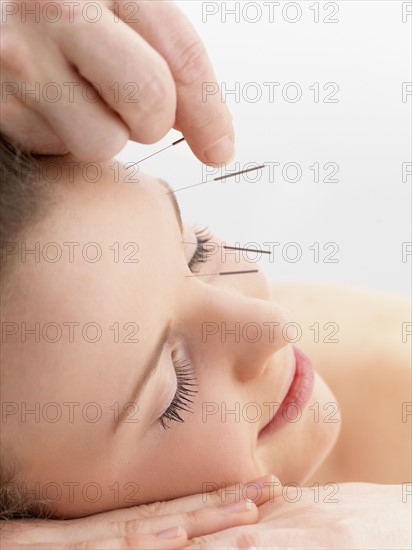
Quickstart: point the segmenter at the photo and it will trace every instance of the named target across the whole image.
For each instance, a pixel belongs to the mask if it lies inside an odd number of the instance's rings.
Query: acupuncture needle
[[[263,164],[258,166],[217,177],[210,180],[175,190],[166,194],[168,194],[208,183],[212,181],[219,181],[256,170],[267,167]],[[147,156],[135,163],[129,164],[128,169],[145,161],[168,149],[185,141],[184,136],[171,144],[152,154]],[[252,270],[243,270],[223,272],[213,274],[191,275],[185,277],[189,277],[215,275],[223,276],[228,275],[243,274],[258,273],[257,269]],[[242,250],[246,251],[249,250],[258,251],[255,249],[249,249],[236,247],[224,246],[225,249],[236,250]],[[270,251],[260,251],[264,253],[272,254]]]
[[[258,166],[239,171],[221,176],[195,184],[177,189],[173,191],[170,191],[166,194],[176,193],[176,192],[184,190],[198,186],[208,183],[216,181],[224,180],[230,178],[243,174],[265,168],[267,166],[264,164]]]
[[[171,144],[158,151],[147,156],[137,162],[131,164],[126,168],[128,169],[143,162],[152,157],[170,148],[179,144],[185,140],[184,136]]]
[[[271,254],[271,252],[267,250],[265,250],[254,248],[237,247],[233,246],[223,245],[224,246],[215,244],[217,243],[210,242],[210,243],[205,243],[202,245],[207,247],[210,244],[210,246],[214,247],[215,246],[218,248],[223,248],[229,250],[239,251],[254,252],[258,252],[264,254]],[[181,243],[186,244],[196,245],[199,243],[185,241],[181,241]]]
[[[222,276],[223,275],[246,274],[259,272],[256,268],[255,270],[246,270],[232,271],[215,273],[201,274],[193,274],[185,277],[196,277],[218,275]],[[222,245],[215,245],[219,248],[223,248],[228,250],[245,251],[260,252],[264,254],[271,254],[271,252],[269,251],[252,248],[237,247]],[[196,243],[191,243],[184,241],[181,243],[188,244],[198,244]],[[206,244],[207,247],[207,243]]]
[[[201,274],[197,274],[187,275],[184,277],[197,277],[210,276],[217,275],[222,276],[227,275],[244,274],[257,273],[259,269],[256,269],[252,270],[246,270],[232,271],[213,273]]]

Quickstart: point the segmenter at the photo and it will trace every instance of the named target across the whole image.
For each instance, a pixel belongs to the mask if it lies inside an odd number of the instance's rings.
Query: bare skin
[[[153,1],[148,2],[100,0],[94,3],[92,21],[83,2],[53,2],[46,11],[42,1],[2,1],[1,49],[2,81],[5,86],[2,104],[1,131],[29,150],[41,154],[63,154],[69,151],[83,160],[108,160],[125,146],[128,139],[143,143],[153,143],[164,137],[171,128],[181,131],[194,153],[203,163],[220,163],[229,161],[234,152],[234,132],[230,112],[217,93],[204,99],[203,82],[216,82],[216,77],[204,46],[191,24],[173,2]],[[35,95],[25,93],[26,88],[39,90]],[[49,95],[52,86],[55,96]]]
[[[128,482],[137,470],[147,501],[176,499],[178,491],[199,493],[203,479],[218,479],[223,467],[234,482],[273,471],[285,485],[291,478],[306,487],[314,483],[360,481],[365,483],[341,485],[339,506],[313,502],[311,489],[303,487],[304,500],[297,505],[275,499],[259,513],[259,529],[240,526],[215,534],[188,532],[193,548],[210,548],[221,545],[266,547],[275,540],[278,547],[296,546],[303,541],[311,547],[341,548],[344,539],[347,548],[364,548],[372,526],[386,517],[389,502],[393,519],[385,533],[374,537],[374,548],[407,547],[408,506],[400,500],[401,483],[410,481],[409,424],[402,421],[402,402],[410,403],[409,345],[402,343],[402,323],[409,322],[408,307],[404,298],[327,285],[277,284],[269,288],[261,272],[252,278],[205,280],[190,276],[188,261],[192,256],[193,229],[185,226],[182,233],[163,184],[143,174],[138,186],[127,184],[113,186],[111,171],[95,186],[61,181],[64,200],[28,235],[28,241],[49,241],[52,228],[55,240],[99,241],[105,251],[115,238],[120,242],[130,242],[139,235],[141,263],[138,270],[123,263],[101,262],[92,269],[80,257],[76,260],[77,278],[72,278],[73,265],[40,263],[17,265],[16,273],[29,274],[35,293],[22,284],[24,310],[4,316],[8,319],[71,321],[85,307],[84,320],[97,319],[106,327],[118,305],[125,319],[133,319],[137,312],[146,311],[142,354],[162,321],[153,316],[176,314],[187,333],[206,320],[233,322],[292,320],[302,327],[302,336],[298,344],[311,358],[318,375],[311,401],[322,403],[339,402],[339,424],[314,423],[310,400],[301,422],[276,434],[266,443],[257,438],[256,459],[250,460],[248,442],[256,438],[256,426],[247,422],[223,424],[217,416],[209,424],[190,421],[195,416],[187,414],[185,423],[166,433],[170,439],[161,447],[163,433],[157,419],[149,427],[157,436],[152,455],[150,444],[142,445],[128,424],[114,445],[102,423],[65,425],[64,440],[57,440],[51,423],[21,424],[17,415],[12,415],[2,434],[22,460],[29,455],[23,447],[31,437],[30,457],[34,456],[33,444],[49,438],[60,458],[55,462],[40,444],[36,448],[36,460],[27,461],[22,472],[27,478],[65,481],[68,475],[83,475],[86,482],[100,474],[101,487],[116,465],[116,478]],[[50,346],[34,344],[24,348],[15,341],[15,349],[9,352],[8,388],[3,388],[5,401],[62,401],[72,396],[84,402],[96,399],[96,387],[89,380],[104,381],[98,388],[101,401],[111,403],[130,384],[129,377],[138,370],[133,358],[128,369],[128,346],[113,346],[109,339],[92,347],[98,354],[96,363],[81,354],[65,366],[64,360],[83,346],[69,346],[52,361]],[[199,383],[199,401],[219,401],[226,397],[244,402],[279,398],[289,370],[290,342],[264,339],[255,347],[247,341],[223,344],[216,340],[206,347],[196,334],[189,342],[199,358],[209,358]],[[111,492],[107,491],[106,499],[93,508],[76,508],[72,515],[92,515],[99,530],[115,516],[138,518],[140,506],[100,514],[95,513],[110,509]],[[99,534],[82,530],[82,519],[69,521],[75,549],[88,536],[89,548],[100,548]],[[141,409],[149,417],[154,395],[162,395],[160,385],[174,375],[167,356],[161,372]],[[327,321],[336,323],[338,343],[314,343],[312,325],[320,324],[320,342],[327,334],[321,329]],[[196,458],[196,469],[187,468],[186,451],[191,440],[206,447]],[[68,527],[66,522],[44,523],[44,541],[58,540],[52,537]],[[91,453],[88,465],[72,444],[81,437]],[[203,273],[221,270],[216,256],[199,266]],[[17,352],[28,354],[29,361],[20,361],[18,372],[11,361]],[[212,444],[220,432],[222,441],[232,436],[232,445]],[[156,264],[173,266],[165,280]],[[27,534],[41,544],[37,527]],[[306,524],[299,530],[295,525],[305,512]],[[246,264],[226,264],[224,269],[250,267]],[[153,309],[153,299],[162,289],[163,297]],[[36,369],[31,368],[36,355],[44,350]],[[166,475],[169,461],[175,461],[173,475]],[[312,518],[321,518],[317,532],[312,527]],[[117,547],[127,547],[131,541],[116,540]],[[21,368],[25,368],[26,386],[21,386]],[[186,543],[185,535],[172,547],[180,547]],[[157,469],[148,484],[155,456]],[[14,547],[27,543],[13,538]],[[16,308],[19,302],[13,299],[8,306]],[[28,303],[34,318],[27,319]],[[83,283],[93,274],[93,285]],[[181,501],[176,500],[176,512],[181,511]],[[16,441],[18,430],[27,434]],[[100,371],[100,357],[104,358],[104,370]],[[59,377],[55,377],[55,365],[59,363]],[[99,299],[114,294],[110,302]],[[36,467],[41,459],[48,467]],[[108,282],[112,293],[104,292]],[[71,384],[74,393],[65,394]],[[83,366],[75,372],[72,364]],[[39,385],[39,372],[45,382]],[[292,465],[290,456],[298,458]]]
[[[299,343],[312,359],[317,371],[331,388],[339,403],[341,414],[341,429],[335,446],[325,461],[307,481],[307,485],[314,483],[361,481],[375,483],[401,483],[411,479],[411,419],[406,416],[402,422],[402,403],[411,403],[411,352],[410,337],[402,344],[402,323],[410,322],[410,301],[405,297],[329,284],[291,284],[285,283],[272,285],[272,299],[290,309],[294,319],[302,326],[302,338]],[[338,343],[321,343],[327,332],[320,330],[320,343],[314,343],[314,332],[308,328],[318,321],[321,328],[330,321],[339,324]]]

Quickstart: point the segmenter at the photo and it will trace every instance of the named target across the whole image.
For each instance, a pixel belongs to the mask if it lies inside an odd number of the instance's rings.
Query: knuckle
[[[76,28],[83,23],[86,23],[86,20],[84,16],[84,6],[79,2],[68,2],[59,0],[60,9],[63,14],[62,22],[65,24],[71,23],[72,27],[76,24]]]
[[[128,115],[127,121],[131,126],[132,131],[137,128],[142,132],[142,125],[144,128],[144,133],[147,139],[157,139],[162,136],[164,132],[169,130],[173,126],[176,109],[176,91],[168,68],[165,72],[157,72],[148,80],[139,86],[140,90],[139,108],[131,111]]]
[[[207,498],[208,502],[210,498],[210,503],[214,506],[219,506],[223,504],[223,498],[222,489],[218,489],[220,490],[217,490],[207,494]]]
[[[198,550],[206,550],[211,548],[213,543],[218,542],[218,534],[217,536],[213,534],[207,535],[201,535],[190,539],[190,548]],[[230,548],[233,546],[224,546],[222,545],[218,547],[225,548]]]
[[[163,501],[158,501],[148,504],[140,505],[137,509],[140,517],[144,519],[148,518],[155,517],[167,514],[167,502]]]
[[[110,526],[113,530],[115,536],[122,537],[131,537],[141,533],[141,526],[142,524],[140,519],[130,519],[132,520],[127,520],[112,522],[111,521]]]
[[[200,39],[196,39],[181,50],[173,63],[173,69],[175,80],[178,85],[189,85],[205,77],[208,71],[208,57],[204,46]]]
[[[6,27],[2,29],[1,57],[2,71],[6,70],[19,80],[35,79],[34,78],[33,70],[37,66],[33,58],[33,50],[25,40],[12,29]]]
[[[163,111],[165,108],[166,99],[169,94],[165,87],[163,82],[157,78],[153,78],[150,82],[148,82],[143,85],[142,96],[142,101],[141,101],[143,113],[145,115],[150,115],[156,112]]]
[[[139,506],[139,510],[140,514],[144,517],[157,516],[160,512],[160,511],[162,503],[163,502],[157,501],[150,504],[147,504]]]
[[[206,513],[205,509],[198,509],[192,510],[186,513],[183,517],[184,520],[185,518],[187,523],[192,524],[202,523],[205,518],[205,513]]]

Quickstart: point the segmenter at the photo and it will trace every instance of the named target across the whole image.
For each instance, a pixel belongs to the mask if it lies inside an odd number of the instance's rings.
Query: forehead
[[[152,294],[167,286],[160,278],[164,273],[164,265],[174,265],[177,251],[181,245],[181,233],[171,199],[163,183],[143,173],[130,174],[120,163],[91,166],[91,163],[71,163],[60,160],[63,175],[59,185],[55,184],[53,206],[39,224],[27,231],[23,241],[17,244],[16,254],[11,259],[15,264],[16,284],[21,298],[15,303],[38,312],[48,310],[53,318],[64,315],[68,317],[81,311],[93,311],[104,316],[108,309],[119,313],[119,303],[122,307],[133,289],[144,288],[144,292],[139,292],[139,309],[148,309],[146,302]],[[92,168],[100,177],[95,181],[91,181]]]
[[[72,233],[77,230],[84,235],[86,228],[90,235],[94,234],[92,221],[99,232],[104,230],[100,220],[105,219],[110,225],[111,232],[116,233],[121,227],[124,231],[133,225],[133,231],[140,225],[144,230],[149,218],[165,222],[176,221],[170,219],[172,212],[182,229],[179,208],[172,190],[166,182],[139,171],[133,166],[128,168],[114,158],[106,163],[80,162],[67,155],[56,159],[48,158],[40,161],[39,175],[50,190],[53,208],[49,209],[48,215],[41,223],[43,231],[51,228],[47,222],[52,222],[55,228],[69,225]],[[77,221],[77,225],[68,223],[67,216],[68,212]]]
[[[70,377],[77,368],[95,365],[116,364],[119,360],[119,345],[113,342],[116,326],[122,339],[130,335],[131,328],[138,326],[139,346],[121,346],[123,365],[133,365],[136,361],[136,353],[144,355],[152,346],[157,327],[164,326],[167,317],[175,309],[174,292],[183,263],[178,261],[182,238],[177,220],[164,186],[149,176],[139,173],[139,181],[115,181],[112,168],[106,165],[102,170],[102,178],[94,184],[82,177],[80,166],[73,172],[74,178],[67,177],[56,190],[54,205],[43,220],[29,231],[18,245],[19,251],[14,260],[16,265],[13,276],[14,298],[7,301],[5,316],[19,326],[19,334],[8,339],[7,358],[16,365],[36,365],[35,369],[27,368],[27,378],[48,380],[55,375],[57,366],[61,375],[56,391],[70,385]],[[83,339],[83,327],[90,325],[93,338],[93,324],[100,326],[104,337],[93,345]],[[41,346],[30,335],[25,346],[20,345],[22,323],[31,328],[39,326]],[[54,345],[47,343],[42,336],[44,327],[49,327],[45,333],[47,338],[53,338],[56,330],[61,330],[62,338]],[[80,341],[70,342],[70,330]],[[126,180],[123,166],[118,174]],[[17,367],[10,372],[18,373]],[[169,275],[165,278],[165,267]]]

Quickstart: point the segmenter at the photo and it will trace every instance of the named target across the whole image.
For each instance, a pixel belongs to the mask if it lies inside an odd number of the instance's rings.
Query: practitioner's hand
[[[33,0],[2,0],[1,50],[2,82],[1,131],[34,153],[45,154],[62,154],[70,152],[81,160],[102,161],[112,158],[130,139],[143,143],[152,143],[160,139],[173,127],[181,131],[195,154],[202,162],[227,163],[232,156],[234,138],[231,117],[216,88],[216,77],[203,45],[192,26],[172,1],[127,1],[100,0],[93,2],[40,2]],[[207,82],[214,91],[206,96],[203,89]],[[229,141],[219,142],[228,135]]]
[[[237,526],[255,523],[258,518],[258,506],[270,500],[282,490],[277,478],[265,477],[245,485],[238,484],[212,493],[199,494],[168,501],[116,510],[74,520],[33,520],[3,521],[1,527],[1,548],[5,550],[46,549],[136,549],[157,549],[161,550],[183,548],[186,544],[188,539],[205,535]],[[245,500],[249,494],[255,502]]]
[[[301,498],[294,502],[290,502],[298,494],[292,486],[285,494],[289,502],[281,495],[259,508],[259,521],[256,525],[240,526],[189,541],[187,548],[192,550],[224,548],[242,548],[311,549],[374,549],[411,549],[411,484],[399,485],[386,485],[363,483],[342,483],[335,486],[338,490],[334,492],[334,483],[324,489],[322,485],[310,488],[302,488]],[[317,495],[318,502],[314,501]]]

